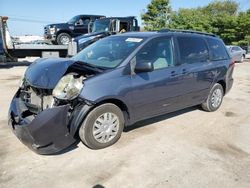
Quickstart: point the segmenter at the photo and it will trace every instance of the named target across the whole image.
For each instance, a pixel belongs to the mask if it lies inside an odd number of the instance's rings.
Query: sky
[[[95,14],[109,16],[137,16],[140,26],[141,22],[140,16],[143,11],[150,2],[152,0],[0,0],[0,16],[9,16],[8,24],[9,30],[12,36],[18,36],[27,34],[34,35],[43,35],[43,29],[45,25],[53,23],[60,23],[68,21],[72,17],[79,14]],[[173,10],[177,10],[180,8],[194,8],[198,6],[203,6],[214,0],[171,0],[171,6]],[[250,7],[250,0],[236,0],[240,5],[240,10],[244,11]]]

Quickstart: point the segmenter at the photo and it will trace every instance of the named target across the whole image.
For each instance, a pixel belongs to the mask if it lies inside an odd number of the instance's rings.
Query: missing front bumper
[[[36,116],[28,113],[29,112],[23,101],[19,98],[15,96],[12,101],[10,106],[9,113],[9,124],[12,128],[13,131],[20,141],[30,148],[32,150],[39,154],[53,154],[58,152],[66,148],[71,145],[76,141],[74,137],[69,133],[69,126],[68,128],[69,117],[68,113],[69,109],[69,105],[60,106],[47,109],[41,112]]]

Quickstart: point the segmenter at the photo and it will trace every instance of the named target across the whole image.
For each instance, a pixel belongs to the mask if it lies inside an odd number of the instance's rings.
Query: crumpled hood
[[[74,64],[74,61],[70,59],[62,58],[43,58],[36,60],[34,63],[29,66],[25,73],[25,78],[28,83],[32,86],[45,89],[53,89],[61,78],[66,72],[70,65]]]

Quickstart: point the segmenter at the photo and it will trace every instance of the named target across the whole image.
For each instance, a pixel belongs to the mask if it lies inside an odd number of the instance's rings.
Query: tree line
[[[157,30],[165,28],[176,29],[193,30],[205,32],[213,33],[219,36],[226,44],[243,45],[250,45],[250,9],[243,11],[239,11],[239,5],[236,1],[232,0],[217,0],[213,1],[207,5],[202,7],[192,8],[181,8],[177,11],[173,11],[169,0],[151,0],[151,4],[148,4],[147,9],[143,11],[141,17],[143,21],[144,29],[148,31]]]

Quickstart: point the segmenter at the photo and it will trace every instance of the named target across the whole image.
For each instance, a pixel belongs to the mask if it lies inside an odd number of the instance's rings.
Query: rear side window
[[[211,52],[211,56],[212,60],[216,61],[217,60],[224,60],[229,58],[228,54],[224,45],[221,41],[217,39],[207,38],[207,43],[208,41],[209,48]]]
[[[208,51],[206,43],[202,38],[197,37],[193,37],[179,36],[181,37],[177,37],[177,40],[179,48],[181,60],[182,63],[189,63],[204,62],[208,60],[209,58]]]

